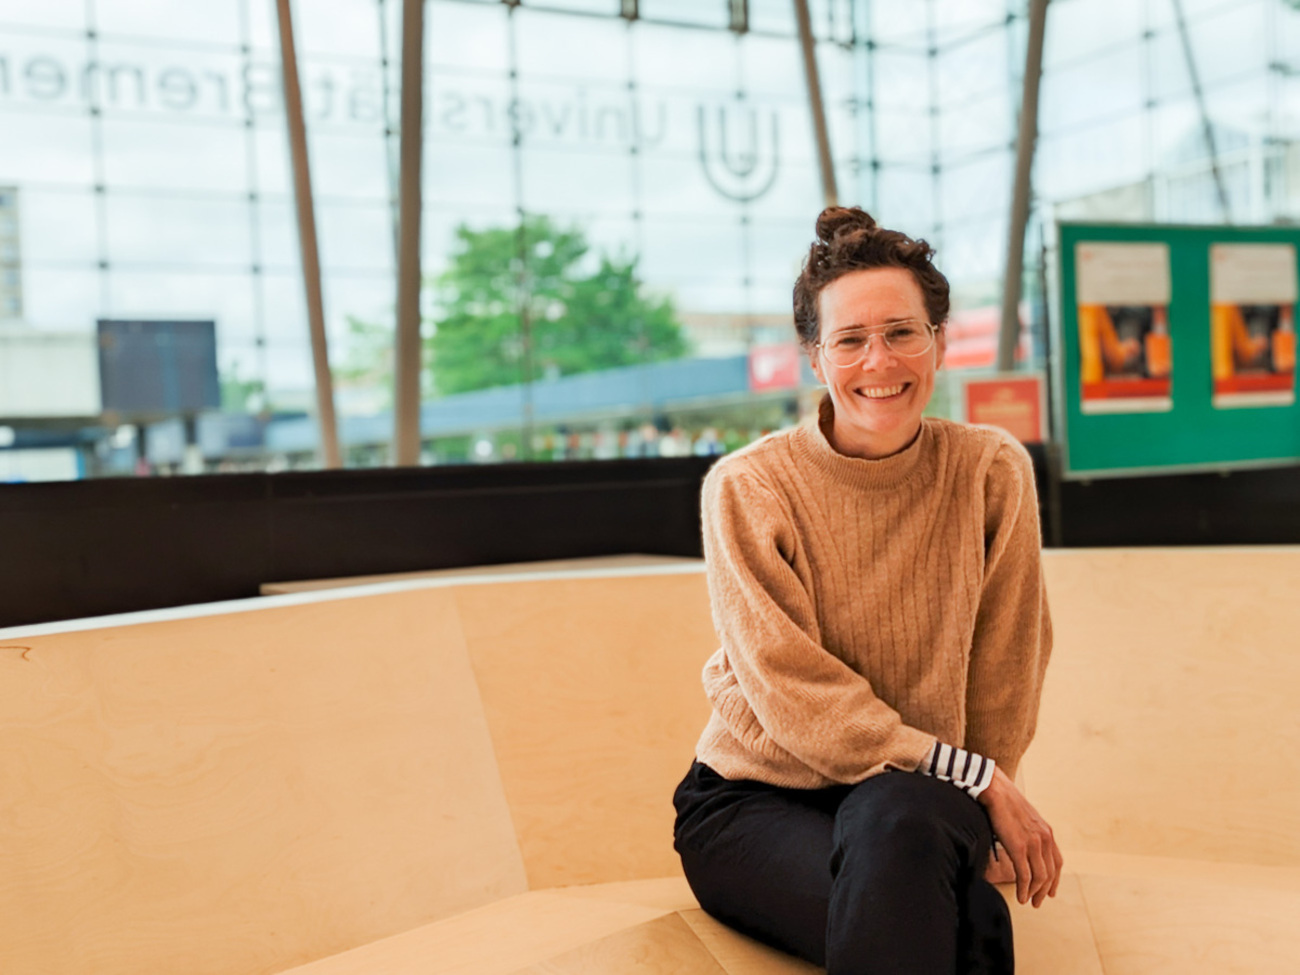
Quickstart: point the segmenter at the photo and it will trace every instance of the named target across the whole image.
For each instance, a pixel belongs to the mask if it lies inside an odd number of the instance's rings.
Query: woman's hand
[[[1047,896],[1055,896],[1060,879],[1063,860],[1051,828],[1000,768],[996,768],[992,782],[979,796],[979,800],[987,809],[994,833],[1002,846],[1002,859],[1008,861],[1013,869],[1018,903],[1031,901],[1038,908]],[[986,876],[994,872],[994,862],[990,862]],[[991,882],[1001,882],[989,876]],[[1005,876],[1004,869],[998,873]]]

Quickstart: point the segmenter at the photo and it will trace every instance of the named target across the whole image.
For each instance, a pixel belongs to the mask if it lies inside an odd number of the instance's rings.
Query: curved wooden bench
[[[404,973],[805,972],[815,969],[716,925],[693,902],[671,847],[671,796],[707,714],[697,674],[715,644],[699,565],[423,581],[282,596],[182,611],[0,632],[0,971],[22,973],[210,973],[214,975]],[[1300,550],[1049,552],[1046,565],[1058,635],[1038,737],[1024,765],[1029,793],[1062,834],[1070,869],[1059,898],[1038,911],[1015,907],[1020,972],[1075,975],[1210,971],[1295,972],[1300,948],[1289,927],[1300,905],[1300,862],[1291,827],[1300,817],[1300,786],[1275,764],[1300,742],[1291,707],[1300,685],[1300,658],[1290,653],[1300,609],[1285,597],[1300,576]]]

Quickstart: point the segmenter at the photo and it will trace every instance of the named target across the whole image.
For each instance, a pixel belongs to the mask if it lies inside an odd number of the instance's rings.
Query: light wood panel
[[[1287,757],[1300,751],[1296,703],[1300,696],[1300,654],[1295,651],[1300,622],[1300,548],[1068,550],[1046,553],[1045,566],[1057,644],[1048,672],[1038,735],[1026,758],[1029,793],[1068,849],[1300,866],[1300,778],[1286,774]]]
[[[283,975],[509,975],[611,935],[672,913],[659,908],[597,898],[578,899],[553,891],[538,891],[520,895],[326,959],[293,969]]]
[[[703,664],[716,647],[703,574],[519,582],[458,588],[455,596],[532,888],[665,876],[680,873],[680,862],[672,847],[672,791],[686,772],[710,709],[698,679]]]
[[[599,557],[464,567],[396,573],[311,580],[264,583],[260,587],[261,595],[272,595],[314,591],[371,584],[429,579],[451,579],[465,577],[478,577],[525,573],[535,574],[564,571],[621,569],[694,563],[702,564],[702,560],[674,556],[628,554]]]
[[[1300,893],[1229,884],[1203,879],[1088,875],[1080,878],[1107,975],[1292,975],[1300,970],[1300,937],[1296,930],[1296,919],[1300,917]]]
[[[999,889],[1010,908],[1015,946],[1016,971],[1021,975],[1112,975],[1103,965],[1094,938],[1091,921],[1078,875],[1067,871],[1059,884],[1056,898],[1048,898],[1039,909],[1016,902],[1014,885],[999,885]]]
[[[516,975],[611,975],[615,973],[642,973],[646,975],[729,975],[678,914],[671,914],[592,942],[554,958],[519,971]]]
[[[450,592],[426,591],[32,638],[0,652],[0,971],[74,975],[119,973],[243,975],[276,971],[525,889],[525,877]]]
[[[681,911],[680,916],[729,975],[815,975],[825,969],[760,943],[718,922],[697,906],[694,910]]]
[[[697,909],[698,905],[684,876],[679,875],[654,879],[552,888],[555,893],[571,897],[625,903],[668,911],[687,911]]]

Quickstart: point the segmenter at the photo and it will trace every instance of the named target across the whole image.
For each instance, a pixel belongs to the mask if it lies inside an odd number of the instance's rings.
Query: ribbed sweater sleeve
[[[1032,463],[1023,446],[1008,440],[999,447],[988,469],[985,491],[985,556],[982,589],[975,625],[967,687],[965,747],[993,759],[1012,778],[1034,732],[1044,674],[1050,654],[1052,635],[1041,563],[1039,518]]]
[[[799,541],[789,513],[776,493],[751,474],[720,465],[706,479],[702,500],[703,532],[709,590],[722,650],[708,664],[703,678],[716,709],[738,741],[777,764],[792,757],[833,782],[855,783],[890,766],[911,772],[936,743],[936,737],[904,723],[897,711],[876,696],[869,681],[822,645],[814,600],[791,564]]]

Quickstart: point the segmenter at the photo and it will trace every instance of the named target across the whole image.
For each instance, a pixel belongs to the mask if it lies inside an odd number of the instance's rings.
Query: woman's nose
[[[885,341],[883,334],[879,333],[872,333],[867,336],[867,344],[864,356],[859,363],[859,367],[868,371],[886,368],[894,363],[894,354]]]

